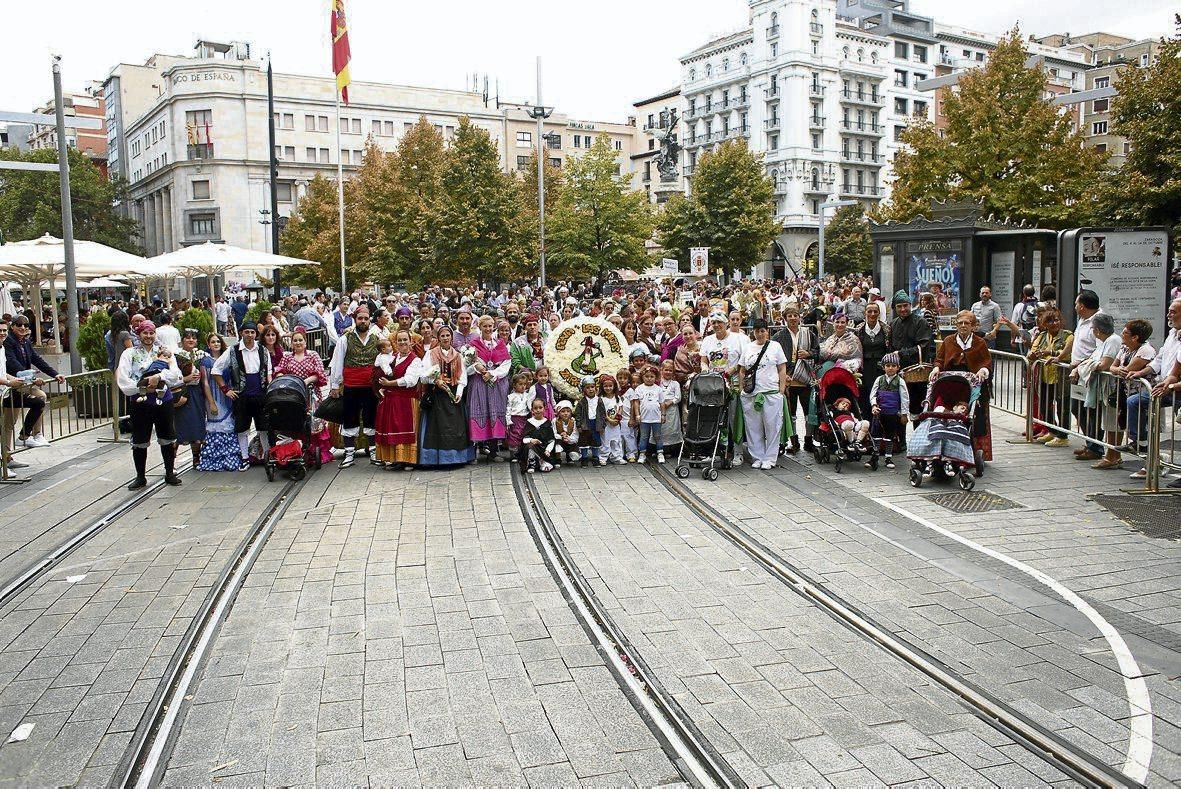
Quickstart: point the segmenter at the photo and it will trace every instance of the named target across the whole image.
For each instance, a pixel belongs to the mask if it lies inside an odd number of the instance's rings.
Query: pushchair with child
[[[728,383],[722,374],[713,372],[703,372],[694,377],[688,384],[687,413],[683,427],[683,439],[679,453],[675,473],[678,478],[688,478],[691,468],[702,469],[702,478],[711,481],[717,481],[719,460],[722,468],[728,468],[728,442],[722,439],[723,430],[729,423],[730,410],[733,404]]]
[[[972,423],[980,393],[980,381],[974,374],[962,372],[942,372],[930,382],[922,413],[918,416],[916,426],[907,443],[907,457],[912,463],[909,475],[910,485],[920,487],[926,477],[941,481],[956,477],[961,489],[967,491],[974,489],[975,480],[970,472],[977,466],[972,443]]]
[[[312,445],[312,417],[310,411],[310,392],[305,379],[294,375],[280,375],[269,384],[263,399],[263,418],[275,440],[268,453],[264,462],[268,480],[274,481],[277,468],[286,470],[292,479],[297,481],[305,478],[308,467],[319,469],[321,462],[320,451]]]
[[[817,425],[815,441],[815,456],[818,463],[834,462],[834,470],[839,474],[844,462],[856,462],[867,454],[874,469],[877,465],[877,451],[874,442],[867,439],[863,442],[856,439],[850,440],[846,435],[842,424],[847,418],[853,421],[855,433],[865,425],[859,406],[859,385],[853,373],[837,364],[824,372],[816,383],[815,402]],[[843,399],[850,402],[846,411],[835,411],[835,405]]]

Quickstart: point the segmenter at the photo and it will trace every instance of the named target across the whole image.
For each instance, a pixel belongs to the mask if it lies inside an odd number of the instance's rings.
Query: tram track
[[[12,601],[75,551],[167,486],[162,477],[141,490],[134,495],[109,508],[82,528],[52,548],[4,583],[0,590],[0,612],[4,611]],[[60,520],[32,537],[5,557],[10,558],[20,550],[78,517],[77,512]],[[118,490],[118,488],[101,497],[91,504],[101,501]],[[193,469],[185,468],[177,472],[180,477]]]
[[[652,670],[610,615],[573,559],[530,478],[514,465],[511,472],[515,491],[526,524],[544,562],[560,588],[571,610],[601,655],[625,695],[644,720],[682,776],[692,784],[705,787],[742,787],[747,785],[659,681]]]
[[[298,481],[288,480],[256,519],[232,553],[180,641],[108,785],[126,787],[153,787],[161,784],[172,750],[179,735],[192,691],[216,641],[217,635],[230,612],[247,577],[277,525],[301,490],[312,477]]]
[[[735,546],[792,591],[846,627],[922,673],[954,696],[966,707],[988,724],[1058,770],[1086,786],[1143,787],[1142,783],[1067,740],[964,677],[945,663],[875,620],[869,613],[845,600],[763,543],[695,493],[662,465],[651,466],[651,473],[670,493],[716,533]]]

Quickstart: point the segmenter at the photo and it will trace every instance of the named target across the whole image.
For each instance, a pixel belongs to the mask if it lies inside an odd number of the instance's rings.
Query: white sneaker
[[[49,446],[50,442],[40,433],[32,435],[23,441],[23,444],[27,447],[42,447]]]
[[[598,464],[600,467],[605,466],[609,463],[606,457],[600,457]]]
[[[771,470],[776,468],[776,463],[768,461],[764,461],[762,465],[762,470]]]
[[[640,457],[639,462],[645,464],[649,462],[649,456],[647,452],[643,452]]]
[[[612,458],[611,462],[616,465],[626,465],[627,461],[622,457],[617,457],[613,459]]]
[[[666,461],[665,455],[663,451],[658,451],[657,456],[657,462],[663,465]]]

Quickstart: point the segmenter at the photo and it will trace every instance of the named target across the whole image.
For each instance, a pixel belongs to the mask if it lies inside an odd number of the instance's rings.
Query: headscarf
[[[151,320],[144,319],[135,329],[137,334],[147,331],[155,331],[157,327]]]

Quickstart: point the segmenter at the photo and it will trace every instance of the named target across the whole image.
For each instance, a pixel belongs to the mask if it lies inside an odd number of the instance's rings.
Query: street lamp
[[[536,60],[537,88],[537,105],[528,109],[528,115],[536,120],[537,124],[538,152],[538,169],[539,245],[539,289],[544,290],[546,279],[545,216],[544,163],[545,165],[547,137],[544,132],[543,123],[554,111],[553,107],[546,108],[542,103],[541,59],[539,55]]]
[[[835,209],[844,206],[856,205],[859,202],[855,200],[834,200],[832,196],[828,196],[825,201],[819,204],[819,234],[818,257],[818,281],[824,279],[824,254],[825,232],[825,208],[831,208]]]

